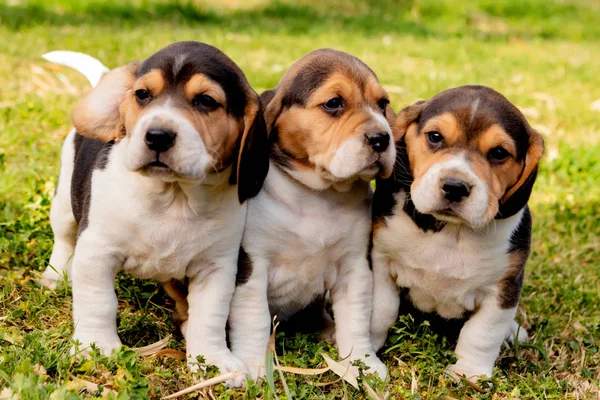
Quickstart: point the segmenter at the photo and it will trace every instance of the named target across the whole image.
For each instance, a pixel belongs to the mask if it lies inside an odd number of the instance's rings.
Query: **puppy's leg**
[[[117,332],[116,320],[117,308],[117,299],[114,289],[115,276],[123,261],[116,251],[112,250],[110,244],[102,242],[98,236],[87,230],[80,236],[73,260],[72,273],[73,301],[74,333],[73,338],[81,343],[80,349],[84,350],[91,344],[95,342],[103,354],[109,354],[121,345]]]
[[[373,251],[372,255],[373,275],[374,282],[373,287],[373,311],[371,319],[371,338],[375,351],[379,350],[385,343],[390,326],[397,320],[399,311],[400,301],[400,292],[396,282],[391,277],[387,258]]]
[[[365,254],[357,256],[348,256],[342,262],[340,276],[331,290],[332,304],[336,326],[336,341],[341,358],[349,355],[348,361],[361,360],[369,367],[367,373],[378,373],[381,379],[385,379],[387,375],[387,368],[377,357],[373,348],[370,335],[370,327],[373,299],[372,295],[373,287],[373,278]]]
[[[75,248],[77,229],[77,224],[74,217],[71,205],[71,182],[73,170],[75,149],[74,148],[74,132],[71,132],[65,140],[61,155],[61,164],[58,182],[56,192],[52,202],[50,214],[50,221],[54,236],[54,242],[53,249],[48,266],[43,274],[41,283],[50,288],[55,288],[57,284],[62,278],[64,274],[68,275]]]
[[[525,328],[521,327],[514,319],[510,325],[509,332],[507,338],[506,336],[506,341],[510,344],[528,342],[529,338],[528,334]]]
[[[247,367],[251,378],[255,380],[264,376],[265,372],[265,357],[270,334],[270,326],[271,320],[267,297],[268,279],[268,261],[264,259],[253,260],[252,273],[247,281],[237,286],[233,298],[230,317],[230,340],[232,351]]]
[[[478,375],[491,376],[494,364],[498,356],[502,343],[508,335],[516,313],[516,308],[504,309],[500,307],[495,293],[490,293],[484,298],[477,311],[465,324],[461,330],[455,352],[458,359],[456,363],[448,367],[447,371],[454,377],[463,375],[470,380],[477,380]]]
[[[190,279],[188,290],[188,312],[189,318],[187,322],[186,335],[188,362],[192,369],[197,368],[196,361],[196,356],[203,356],[207,363],[217,366],[221,373],[234,372],[242,372],[240,376],[226,382],[229,386],[240,387],[245,380],[247,371],[242,362],[235,357],[227,347],[226,338],[226,325],[235,284],[237,253],[233,256],[214,261],[214,266],[204,266],[197,275]]]

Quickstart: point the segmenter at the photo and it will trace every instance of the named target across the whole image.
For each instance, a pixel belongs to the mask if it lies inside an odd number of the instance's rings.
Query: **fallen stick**
[[[232,372],[215,377],[198,383],[180,391],[172,394],[168,396],[162,398],[163,400],[174,399],[201,389],[215,385],[237,377],[243,374],[243,372],[239,371],[237,372]]]

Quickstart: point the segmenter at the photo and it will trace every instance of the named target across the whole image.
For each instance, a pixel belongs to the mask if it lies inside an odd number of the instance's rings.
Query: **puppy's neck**
[[[263,188],[266,195],[285,205],[291,210],[295,210],[304,213],[313,208],[317,208],[321,209],[323,203],[336,207],[344,207],[353,206],[362,207],[370,197],[370,186],[369,182],[358,180],[354,182],[344,191],[340,191],[332,185],[322,189],[313,189],[297,179],[287,171],[285,171],[276,164],[271,162],[269,172]]]

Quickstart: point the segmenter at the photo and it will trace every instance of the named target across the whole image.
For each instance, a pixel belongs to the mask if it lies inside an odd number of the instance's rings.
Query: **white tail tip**
[[[109,68],[108,68],[95,58],[83,53],[68,51],[53,51],[42,55],[44,59],[53,63],[69,67],[74,69],[83,74],[94,88],[96,86],[103,75],[109,72]]]

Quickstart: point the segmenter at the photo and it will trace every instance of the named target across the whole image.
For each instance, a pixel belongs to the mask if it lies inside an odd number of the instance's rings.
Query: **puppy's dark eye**
[[[444,139],[444,138],[439,132],[435,131],[431,131],[426,134],[429,142],[430,143],[434,145],[438,145],[442,143]]]
[[[344,106],[344,102],[342,98],[340,97],[335,97],[323,104],[323,108],[327,111],[332,112],[336,111],[340,111],[343,107]]]
[[[499,162],[504,161],[509,157],[510,157],[510,153],[507,150],[500,146],[496,146],[498,147],[493,148],[488,152],[488,156],[491,160]]]
[[[378,105],[380,109],[384,116],[386,115],[386,108],[389,103],[389,100],[385,98],[383,98],[378,101]]]
[[[140,104],[144,104],[148,102],[150,99],[150,94],[148,90],[143,89],[139,89],[135,91],[135,94],[136,98]]]
[[[205,108],[203,109],[213,110],[217,109],[220,105],[215,99],[208,95],[204,94],[200,94],[195,96],[192,100],[192,104],[196,107]]]

